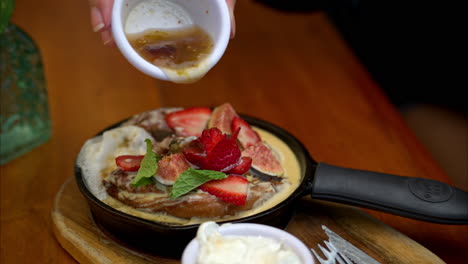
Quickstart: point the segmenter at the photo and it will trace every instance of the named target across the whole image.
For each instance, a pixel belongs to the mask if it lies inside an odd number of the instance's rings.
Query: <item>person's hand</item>
[[[114,0],[89,0],[90,5],[91,9],[91,22],[92,28],[94,32],[99,32],[101,36],[102,41],[104,45],[108,45],[113,43],[113,40],[110,28],[111,24],[111,17]]]
[[[109,45],[113,44],[113,40],[111,30],[111,17],[114,0],[89,0],[90,5],[91,9],[91,23],[93,31],[100,33],[102,41],[104,45]],[[234,9],[236,0],[226,0],[227,3],[230,10],[231,26],[231,38],[233,38],[235,34],[235,28]]]
[[[235,34],[235,28],[236,30],[235,21],[234,10],[236,2],[236,0],[226,0],[230,13],[231,27],[231,39],[234,38]]]

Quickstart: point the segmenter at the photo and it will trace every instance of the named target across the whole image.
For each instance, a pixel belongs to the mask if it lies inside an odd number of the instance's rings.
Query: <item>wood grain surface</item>
[[[411,239],[372,217],[366,213],[354,207],[325,202],[320,202],[305,198],[296,204],[296,213],[285,230],[296,236],[310,248],[320,252],[317,245],[325,246],[323,241],[329,240],[321,226],[324,225],[381,263],[444,263],[439,257]],[[164,258],[144,252],[118,241],[104,230],[99,228],[93,220],[88,206],[78,189],[74,178],[69,178],[57,193],[52,211],[52,216],[54,232],[60,243],[70,254],[82,264],[129,263],[139,264],[148,263],[159,263],[163,264],[180,263],[179,259]]]
[[[230,101],[237,111],[267,120],[286,129],[302,141],[316,160],[346,167],[433,179],[451,183],[440,167],[418,141],[380,89],[356,58],[322,12],[294,14],[272,10],[251,0],[239,1],[236,8],[237,33],[220,62],[199,82],[189,85],[177,85],[152,79],[134,69],[116,49],[102,46],[98,35],[92,33],[89,21],[89,6],[86,0],[63,1],[59,0],[16,0],[13,21],[32,36],[42,52],[48,91],[53,130],[53,136],[47,143],[0,168],[0,263],[73,263],[77,262],[60,246],[53,233],[51,214],[53,200],[63,183],[73,175],[73,166],[77,153],[85,140],[107,126],[136,113],[163,106],[216,105]],[[367,211],[373,216],[430,250],[447,263],[464,263],[468,255],[468,226],[451,226],[427,223],[372,211]]]

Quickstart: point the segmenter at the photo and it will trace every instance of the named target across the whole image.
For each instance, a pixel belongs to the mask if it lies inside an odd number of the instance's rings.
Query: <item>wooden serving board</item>
[[[317,244],[329,239],[320,226],[324,225],[381,263],[444,263],[440,258],[419,244],[390,227],[372,217],[361,210],[350,206],[341,205],[304,198],[298,202],[296,213],[286,230],[300,239],[310,248],[318,249]],[[55,235],[62,246],[80,263],[180,263],[179,259],[168,259],[139,252],[111,238],[97,227],[92,218],[86,201],[79,191],[74,179],[69,179],[63,185],[56,196],[52,212],[52,216]]]

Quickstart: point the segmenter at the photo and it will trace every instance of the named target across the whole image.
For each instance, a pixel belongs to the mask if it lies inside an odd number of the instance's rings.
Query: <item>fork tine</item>
[[[327,264],[327,262],[318,255],[314,249],[311,249],[311,250],[313,254],[321,264]]]
[[[324,247],[320,244],[317,244],[318,248],[320,249],[322,253],[325,257],[325,259],[321,258],[317,252],[313,249],[311,249],[311,250],[313,254],[321,264],[336,264],[334,263],[343,264],[355,264],[344,255],[339,252],[333,244],[329,241],[325,240],[326,241],[323,241],[326,247]]]
[[[335,261],[334,262],[334,263],[338,262],[340,264],[347,264],[340,256],[337,251],[336,247],[328,241],[324,241],[325,244],[330,251],[334,253],[333,256]]]
[[[355,264],[351,262],[350,263],[349,259],[339,253],[336,256],[336,260],[337,260],[339,264]]]
[[[330,253],[330,252],[319,244],[318,245],[319,249],[321,250],[324,255],[328,257],[328,256]]]
[[[329,246],[331,245],[329,241],[324,241],[325,245],[326,245],[328,250],[326,250],[326,253],[324,252],[327,256],[327,258],[331,260],[336,258],[338,254],[338,250],[336,248],[332,247]]]
[[[342,254],[338,254],[339,257],[344,260],[346,264],[354,264],[351,260],[344,255]]]
[[[327,247],[329,250],[330,251],[337,252],[337,250],[335,246],[329,241],[325,240],[324,243]]]
[[[324,241],[324,242],[331,251],[336,252],[337,252],[336,256],[338,261],[338,263],[343,264],[355,264],[350,260],[346,257],[346,256],[339,252],[333,244],[329,241]]]

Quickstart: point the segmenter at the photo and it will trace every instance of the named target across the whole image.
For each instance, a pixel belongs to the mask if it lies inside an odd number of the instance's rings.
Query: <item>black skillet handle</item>
[[[444,183],[438,181],[418,178],[405,177],[381,173],[337,167],[323,163],[319,163],[316,169],[312,189],[312,198],[329,200],[358,206],[416,219],[430,222],[446,224],[468,224],[468,193]]]

